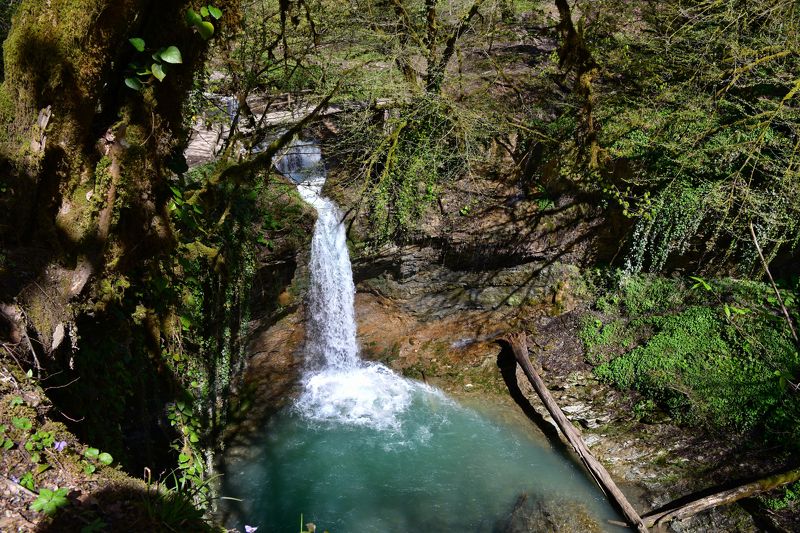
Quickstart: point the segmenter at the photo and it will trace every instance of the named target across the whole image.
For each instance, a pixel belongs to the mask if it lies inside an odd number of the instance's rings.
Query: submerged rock
[[[602,532],[602,527],[591,515],[588,510],[582,503],[571,500],[545,500],[536,495],[521,494],[517,500],[507,520],[495,526],[495,533],[521,533],[540,532],[563,533],[583,532],[587,533]]]

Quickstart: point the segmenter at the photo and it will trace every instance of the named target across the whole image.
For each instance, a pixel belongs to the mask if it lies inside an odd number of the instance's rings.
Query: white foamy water
[[[295,406],[296,410],[308,419],[397,431],[401,429],[401,415],[417,396],[432,395],[444,400],[444,395],[428,386],[403,378],[381,364],[364,362],[359,358],[354,311],[355,289],[342,216],[335,203],[320,193],[326,179],[319,146],[307,141],[296,141],[282,158],[276,161],[276,167],[285,175],[297,182],[300,196],[317,210],[318,216],[313,232],[310,265],[310,286],[307,301],[306,334],[305,350],[308,367],[303,383],[304,389]]]

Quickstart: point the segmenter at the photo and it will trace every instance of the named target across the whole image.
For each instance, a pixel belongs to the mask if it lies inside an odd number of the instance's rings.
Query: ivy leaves
[[[175,46],[169,46],[163,47],[150,54],[150,58],[144,57],[140,57],[133,62],[129,63],[129,72],[125,79],[125,85],[134,90],[140,91],[154,78],[160,82],[167,76],[167,69],[166,64],[181,64],[183,61],[180,50]],[[129,43],[141,54],[145,54],[146,44],[143,38],[134,37],[129,39]]]
[[[215,28],[210,19],[219,20],[222,16],[222,11],[218,8],[212,5],[207,5],[200,8],[199,13],[193,9],[189,8],[186,13],[186,22],[196,30],[203,40],[208,40],[214,35]]]
[[[132,37],[128,41],[138,54],[137,58],[128,65],[128,70],[125,77],[125,85],[133,90],[140,91],[154,79],[161,83],[168,74],[168,65],[174,65],[183,63],[182,55],[178,47],[173,45],[156,49],[147,57],[147,49],[145,40],[140,37]],[[186,13],[186,21],[189,26],[195,29],[203,40],[208,40],[214,35],[215,27],[211,21],[220,19],[223,14],[222,10],[210,4],[200,8],[199,12],[189,8]]]
[[[130,44],[139,52],[144,52],[145,46],[145,42],[143,39],[134,37],[129,39]]]

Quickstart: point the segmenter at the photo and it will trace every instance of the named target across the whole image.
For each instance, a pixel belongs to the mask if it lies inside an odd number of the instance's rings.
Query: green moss
[[[780,376],[794,373],[799,361],[788,334],[774,318],[774,309],[763,308],[767,287],[761,284],[731,280],[709,281],[710,290],[690,290],[682,280],[638,276],[621,278],[618,287],[600,296],[606,303],[602,307],[619,315],[588,315],[579,334],[586,347],[587,359],[597,365],[595,372],[602,379],[622,389],[635,389],[644,396],[638,407],[643,413],[658,406],[667,410],[674,418],[687,423],[708,425],[719,430],[738,432],[759,429],[767,439],[796,444],[795,435],[800,435],[800,426],[797,422],[800,406]],[[733,306],[744,314],[725,313],[726,306]]]
[[[94,234],[95,224],[93,217],[96,212],[98,204],[94,201],[95,194],[92,184],[77,185],[69,198],[62,201],[62,209],[56,216],[55,225],[64,235],[70,244],[76,246],[84,243]]]

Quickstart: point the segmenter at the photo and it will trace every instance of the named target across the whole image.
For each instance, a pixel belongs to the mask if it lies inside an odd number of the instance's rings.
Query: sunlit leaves
[[[186,13],[185,19],[190,26],[194,27],[203,40],[208,40],[214,35],[215,29],[213,23],[205,19],[210,17],[214,19],[219,20],[222,16],[222,11],[218,8],[212,5],[201,6],[199,13],[193,9],[189,8]]]
[[[154,63],[151,67],[152,73],[155,78],[162,82],[166,75],[166,74],[162,65],[158,63]]]
[[[175,46],[170,46],[165,49],[159,52],[160,59],[167,63],[176,64],[182,63],[182,57],[179,49]]]
[[[143,39],[136,37],[129,39],[130,44],[139,52],[143,52],[145,48],[145,42]]]

